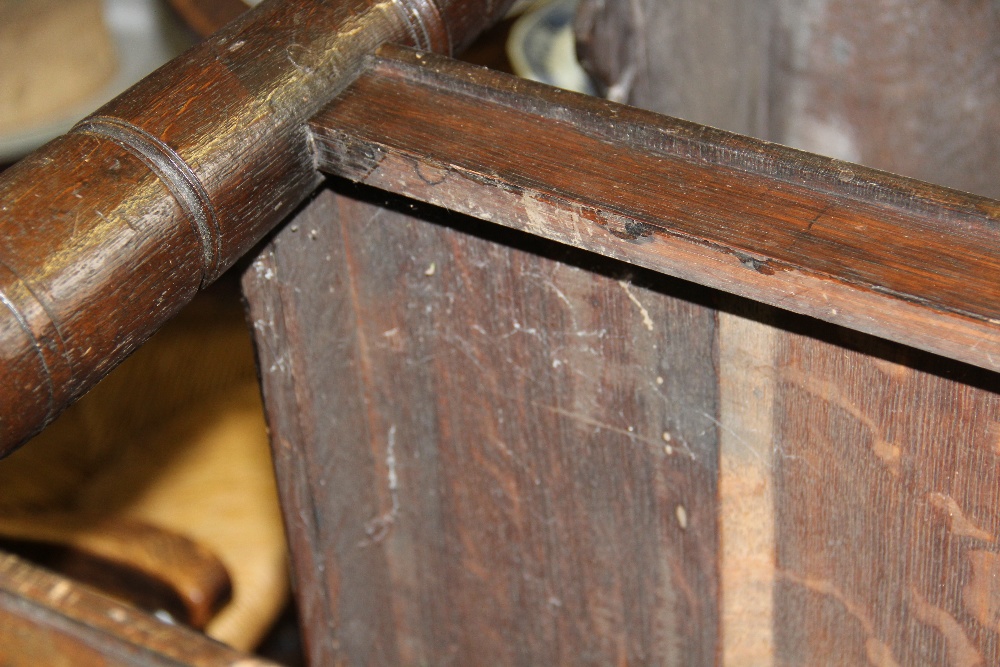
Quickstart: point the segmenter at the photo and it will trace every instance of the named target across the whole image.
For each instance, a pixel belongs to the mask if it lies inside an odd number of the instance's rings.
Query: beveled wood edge
[[[905,293],[876,283],[865,284],[807,264],[779,265],[766,255],[710,238],[697,238],[673,228],[672,220],[637,215],[627,192],[613,205],[596,206],[537,173],[508,174],[485,158],[472,165],[473,156],[454,156],[431,154],[410,137],[380,135],[376,122],[353,134],[359,128],[339,126],[338,108],[368,80],[399,86],[398,105],[409,103],[403,91],[419,89],[473,99],[485,115],[495,111],[547,119],[552,127],[578,128],[612,146],[611,150],[654,157],[661,156],[743,172],[776,184],[806,185],[819,201],[830,200],[842,206],[862,206],[906,221],[914,227],[900,231],[926,230],[957,239],[960,230],[972,230],[972,238],[1000,239],[1000,202],[597,99],[401,47],[386,44],[371,60],[368,68],[340,97],[311,119],[310,126],[318,146],[319,170],[771,305],[992,370],[1000,370],[1000,319],[994,311],[959,308],[915,289]],[[423,114],[413,120],[426,133],[455,131],[447,125],[475,124],[477,118],[448,119],[447,114]],[[983,244],[981,260],[985,266],[997,266],[996,244]],[[523,154],[535,149],[529,140],[510,138]],[[374,109],[380,100],[360,102]],[[844,256],[842,266],[849,267],[852,258]]]

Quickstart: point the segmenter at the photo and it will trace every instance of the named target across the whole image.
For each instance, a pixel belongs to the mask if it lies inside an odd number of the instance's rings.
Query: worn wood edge
[[[165,623],[152,616],[73,581],[29,564],[16,556],[0,553],[0,631],[13,616],[39,628],[37,632],[62,636],[116,659],[108,664],[158,665],[189,665],[193,667],[277,667],[275,663],[238,652],[190,629]],[[17,636],[7,636],[0,644],[0,662],[13,665],[30,664],[31,656],[19,655]]]
[[[298,349],[294,341],[302,335],[284,311],[284,296],[278,289],[283,285],[274,248],[267,245],[240,277],[247,319],[254,341],[254,349],[274,465],[290,551],[290,563],[306,652],[311,665],[335,664],[339,657],[335,637],[337,610],[328,594],[321,538],[318,533],[319,511],[308,473],[307,447],[314,439],[298,408],[299,393],[309,390],[295,379],[296,360],[285,357]],[[311,221],[335,214],[336,201],[332,192],[322,191],[294,216],[292,224],[309,225]],[[310,513],[288,513],[287,508],[312,508]],[[316,632],[317,628],[326,628],[328,633]]]
[[[719,312],[718,340],[719,368],[719,435],[720,441],[718,483],[720,559],[719,573],[721,623],[720,651],[723,665],[747,667],[767,667],[775,662],[774,597],[776,545],[773,432],[775,385],[774,359],[776,330],[752,310],[768,310],[756,303],[730,312]]]
[[[336,100],[311,120],[321,170],[417,199],[762,302],[992,370],[1000,370],[1000,319],[986,314],[957,312],[916,294],[901,294],[877,285],[859,285],[835,275],[810,270],[808,266],[777,266],[766,257],[674,232],[668,222],[628,216],[620,205],[613,211],[579,202],[526,176],[519,181],[500,179],[485,162],[475,169],[464,169],[420,152],[419,147],[393,144],[394,137],[371,138],[352,136],[336,127]],[[480,104],[499,98],[509,110],[572,122],[580,114],[598,114],[602,126],[611,126],[610,117],[637,116],[647,123],[679,124],[688,135],[716,136],[731,144],[755,146],[766,154],[748,161],[748,165],[773,163],[788,173],[810,174],[821,165],[844,163],[567,92],[422,53],[388,45],[370,62],[369,76],[400,75],[407,85],[432,85],[455,93],[473,95]],[[868,204],[903,210],[923,224],[958,216],[961,224],[975,224],[993,235],[1000,204],[991,200],[848,164],[864,176],[850,182],[823,180],[838,198],[852,196]],[[729,144],[714,148],[721,157],[730,154]],[[614,132],[626,137],[632,126],[626,123]],[[562,99],[576,106],[573,110],[552,101]],[[352,162],[352,153],[363,155],[364,159]],[[612,232],[599,226],[602,220]]]

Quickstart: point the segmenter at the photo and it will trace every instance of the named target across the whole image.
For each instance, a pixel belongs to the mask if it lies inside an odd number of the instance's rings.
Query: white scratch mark
[[[563,291],[550,280],[545,280],[545,286],[553,291],[559,299],[563,301],[571,310],[571,316],[573,307],[571,302]]]
[[[396,426],[391,424],[387,436],[386,454],[387,484],[390,496],[390,510],[367,522],[365,529],[368,539],[358,545],[362,547],[380,542],[385,539],[398,516],[400,507],[398,489],[399,489],[395,448]]]
[[[392,425],[388,431],[387,440],[387,448],[386,463],[388,471],[388,486],[391,498],[391,514],[395,517],[399,510],[398,487],[398,479],[396,466],[395,447],[395,442],[396,426]]]
[[[630,289],[628,281],[624,280],[618,280],[619,283],[629,298],[639,309],[642,316],[645,327],[650,331],[654,331],[654,324],[647,310]]]
[[[661,446],[659,442],[638,434],[633,426],[622,428],[598,420],[584,414],[574,412],[550,405],[538,404],[538,407],[566,417],[580,424],[585,424],[594,428],[620,434],[635,442],[642,442],[657,449]],[[692,460],[696,460],[696,456],[686,443],[682,443]]]
[[[606,328],[603,328],[599,330],[587,331],[575,331],[573,335],[579,338],[590,337],[595,337],[599,339],[603,339],[607,334],[608,332]]]
[[[701,411],[702,415],[717,427],[730,435],[735,441],[743,446],[760,462],[766,465],[759,452],[741,435],[736,431],[715,418],[707,412]]]

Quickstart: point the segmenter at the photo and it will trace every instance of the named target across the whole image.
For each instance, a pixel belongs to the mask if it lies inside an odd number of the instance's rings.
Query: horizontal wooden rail
[[[318,147],[321,170],[581,248],[993,370],[1000,370],[1000,202],[978,197],[526,81],[428,54],[386,45],[369,69],[310,122]]]
[[[168,64],[56,140],[3,173],[0,184],[0,456],[30,437],[122,360],[205,285],[210,283],[300,203],[321,179],[305,122],[357,74],[365,56],[382,43],[395,41],[446,53],[461,48],[506,9],[511,0],[275,0],[259,5],[220,32]]]

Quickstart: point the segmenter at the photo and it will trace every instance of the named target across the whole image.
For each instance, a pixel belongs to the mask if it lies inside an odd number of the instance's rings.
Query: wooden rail
[[[43,427],[121,361],[204,286],[214,280],[292,210],[321,182],[305,121],[355,77],[365,56],[382,43],[393,41],[446,54],[461,48],[507,8],[511,0],[343,0],[324,3],[287,0],[263,3],[208,40],[169,63],[60,137],[5,172],[0,180],[0,351],[3,373],[0,392],[0,455],[5,454]]]
[[[355,83],[311,121],[323,171],[651,269],[989,369],[1000,371],[1000,203],[995,201],[527,81],[443,58],[387,45]]]

